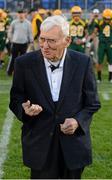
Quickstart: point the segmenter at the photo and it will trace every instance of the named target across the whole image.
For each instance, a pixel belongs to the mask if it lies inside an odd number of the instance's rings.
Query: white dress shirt
[[[46,70],[49,84],[52,96],[52,98],[54,102],[58,101],[59,97],[60,89],[62,80],[63,72],[63,67],[66,54],[67,50],[66,48],[63,55],[63,56],[61,60],[62,61],[55,62],[51,62],[49,59],[48,61],[45,57],[44,59]],[[59,64],[59,68],[56,69],[52,72],[50,67],[51,65],[52,64],[56,66],[57,66],[58,62]]]

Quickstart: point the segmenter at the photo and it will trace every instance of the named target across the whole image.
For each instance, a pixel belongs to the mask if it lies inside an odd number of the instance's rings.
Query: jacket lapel
[[[40,60],[33,61],[35,62],[35,65],[33,67],[33,71],[35,75],[35,76],[37,79],[38,83],[39,83],[41,88],[45,95],[51,106],[54,107],[54,103],[53,102],[51,93],[50,88],[48,81],[47,75],[46,71],[43,57],[40,51],[39,50],[39,55],[34,58],[38,59],[39,58]]]
[[[32,62],[36,63],[32,66],[33,70],[33,71],[38,82],[48,101],[52,107],[53,108],[55,108],[51,93],[49,84],[46,71],[43,57],[40,50],[39,52],[38,50],[38,55],[37,52],[35,58],[34,56],[34,61]],[[59,99],[57,107],[58,109],[61,104],[62,104],[65,94],[68,93],[69,85],[71,81],[77,70],[77,57],[73,59],[72,58],[69,53],[68,50],[65,58],[63,73],[62,81],[60,90]],[[36,59],[41,59],[39,60]]]
[[[77,70],[77,59],[74,58],[74,59],[71,58],[69,53],[68,50],[65,58],[65,60],[63,72],[63,76],[61,85],[59,99],[57,108],[60,108],[58,107],[62,104],[65,94],[68,93],[69,93],[69,85],[72,79],[75,74],[75,73]]]

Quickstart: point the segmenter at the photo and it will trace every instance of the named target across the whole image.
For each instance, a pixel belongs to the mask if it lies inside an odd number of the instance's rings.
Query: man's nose
[[[48,41],[46,39],[43,44],[44,49],[45,48],[48,48],[49,46]]]

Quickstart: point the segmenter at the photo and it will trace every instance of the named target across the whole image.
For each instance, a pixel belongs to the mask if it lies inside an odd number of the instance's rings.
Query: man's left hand
[[[77,123],[76,119],[72,118],[66,118],[63,124],[60,124],[60,128],[63,133],[69,135],[74,134],[74,133],[79,126],[78,121]]]

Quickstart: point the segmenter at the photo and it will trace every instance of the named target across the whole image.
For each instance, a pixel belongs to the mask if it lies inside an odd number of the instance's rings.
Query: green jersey
[[[104,43],[108,42],[112,42],[112,22],[110,21],[111,22],[106,22],[102,20],[102,22],[101,20],[98,26],[95,26],[98,28],[99,40],[100,42],[104,42]]]
[[[81,19],[77,22],[76,22],[73,20],[70,21],[70,34],[73,40],[74,39],[76,38],[77,39],[82,39],[85,35],[85,30],[87,27],[86,22],[83,20]]]
[[[0,20],[0,51],[3,51],[5,47],[6,36],[5,25],[5,21],[4,20]]]
[[[85,36],[86,31],[87,27],[86,22],[84,20],[80,19],[79,20],[78,22],[77,22],[72,19],[70,22],[70,32],[71,38],[72,40],[70,45],[69,48],[75,50],[82,52],[84,52],[85,48],[85,42],[81,43],[82,44],[77,44],[77,42],[80,38],[81,41]]]

